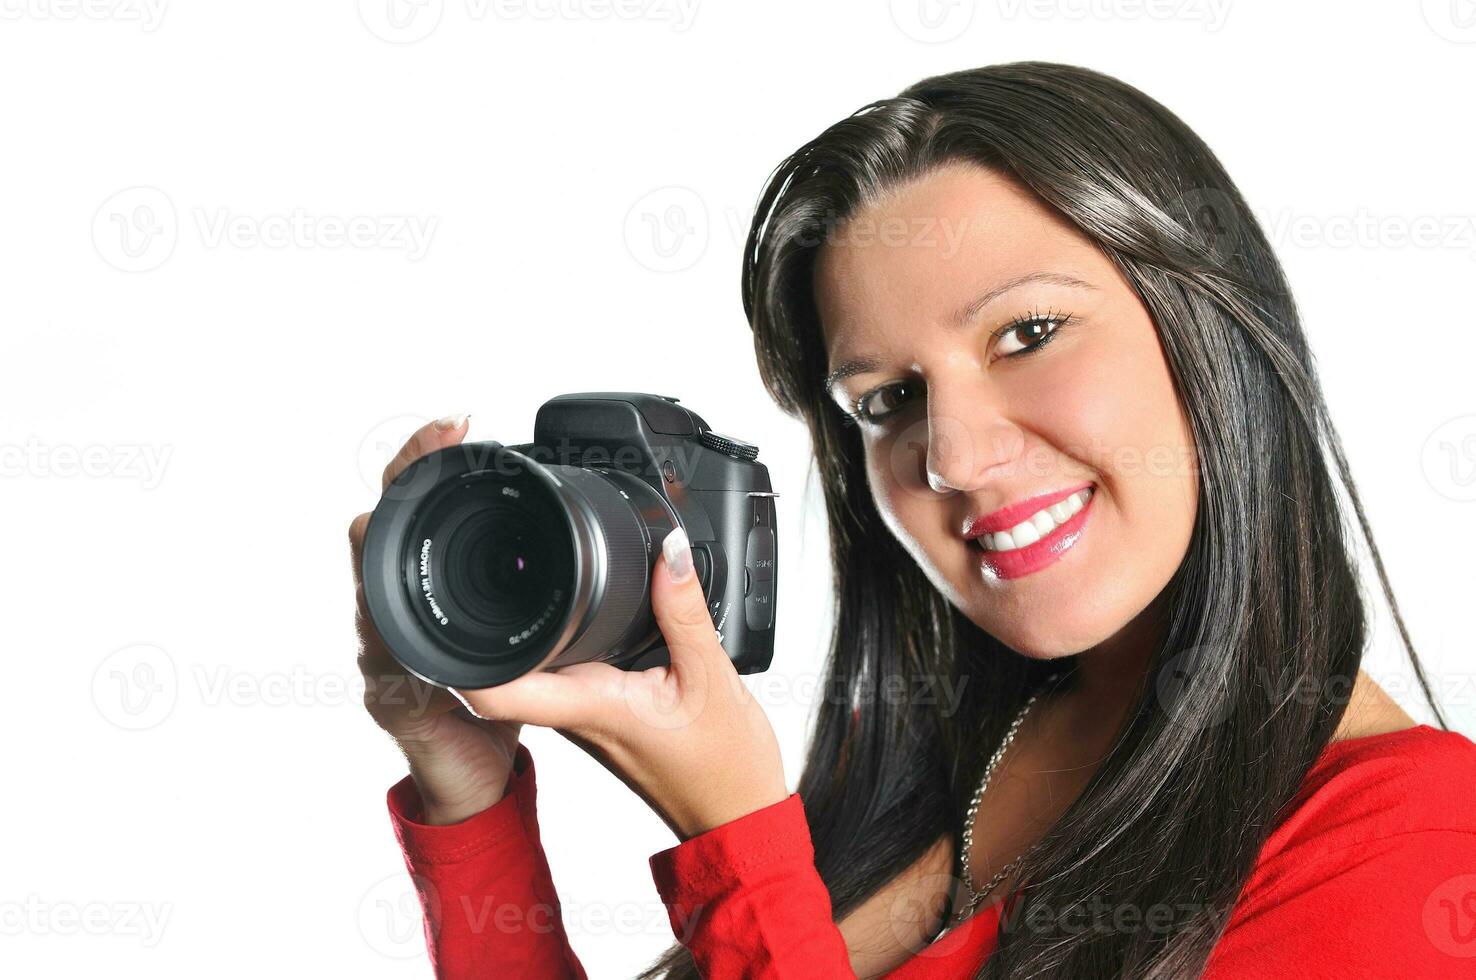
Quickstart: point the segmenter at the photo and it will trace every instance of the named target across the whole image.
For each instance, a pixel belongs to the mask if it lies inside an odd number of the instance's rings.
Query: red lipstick
[[[985,534],[1009,530],[1042,509],[1094,484],[1087,483],[1080,486],[1033,497],[971,520],[964,535],[970,540],[981,569],[985,574],[998,579],[1020,578],[1045,568],[1062,558],[1075,544],[1080,537],[1099,494],[1094,490],[1076,513],[1038,540],[1026,546],[1000,551],[986,549],[973,540]]]
[[[985,533],[995,533],[1009,530],[1039,511],[1093,485],[1090,481],[1063,489],[1042,494],[1013,503],[991,513],[971,518],[965,525],[963,534],[966,539],[976,538]]]

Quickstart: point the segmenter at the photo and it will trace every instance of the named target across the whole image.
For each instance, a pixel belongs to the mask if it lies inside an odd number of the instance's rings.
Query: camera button
[[[774,582],[770,580],[760,580],[755,583],[754,592],[746,598],[744,603],[746,624],[750,630],[767,630],[773,626],[774,618],[773,602],[774,598]]]
[[[758,581],[772,580],[774,576],[775,560],[775,534],[773,528],[764,526],[750,528],[746,543],[745,566],[752,570],[754,579]]]
[[[699,582],[705,590],[709,587],[712,565],[711,554],[704,545],[694,545],[691,549],[695,569],[697,573]]]

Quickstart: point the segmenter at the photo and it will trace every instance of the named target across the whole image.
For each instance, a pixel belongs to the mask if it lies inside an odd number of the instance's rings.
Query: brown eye
[[[1065,317],[1049,316],[1036,316],[1013,323],[1002,332],[997,349],[1002,357],[1012,356],[1041,345],[1064,321]]]
[[[877,388],[861,397],[857,403],[857,415],[869,422],[879,422],[900,409],[911,398],[916,394],[916,384],[908,382],[898,382]]]

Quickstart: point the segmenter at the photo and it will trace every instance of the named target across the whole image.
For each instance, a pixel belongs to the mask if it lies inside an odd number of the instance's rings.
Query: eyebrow
[[[841,381],[852,376],[874,370],[878,367],[878,360],[868,357],[862,357],[845,361],[829,372],[823,380],[823,386],[824,392],[827,397],[831,396],[835,385]]]
[[[982,310],[999,297],[1021,286],[1038,282],[1097,291],[1097,286],[1080,278],[1067,274],[1041,271],[1020,275],[999,283],[971,301],[954,314],[951,323],[957,327],[963,327]],[[824,391],[828,398],[837,383],[852,376],[874,370],[879,366],[879,361],[871,357],[859,357],[844,361],[829,372],[823,380]]]
[[[960,327],[966,324],[979,312],[1000,296],[1021,286],[1037,282],[1093,290],[1098,289],[1094,284],[1068,274],[1040,271],[1017,276],[998,284],[967,304],[955,314],[952,322]]]

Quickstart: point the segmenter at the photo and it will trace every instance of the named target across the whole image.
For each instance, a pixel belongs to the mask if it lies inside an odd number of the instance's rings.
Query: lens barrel
[[[470,688],[494,687],[538,668],[635,655],[659,635],[649,605],[650,576],[660,541],[678,520],[658,493],[633,475],[618,470],[542,463],[506,446],[483,442],[448,447],[416,460],[388,487],[370,519],[364,542],[362,576],[371,619],[393,656],[414,674],[437,685]]]

